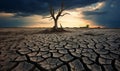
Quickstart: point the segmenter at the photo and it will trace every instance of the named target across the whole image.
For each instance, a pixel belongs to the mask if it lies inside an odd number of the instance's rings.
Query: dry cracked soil
[[[38,29],[16,28],[4,28],[0,29],[0,71],[120,71],[120,29],[66,29],[70,31],[72,32],[56,33],[48,34],[44,34],[38,33],[43,29]]]

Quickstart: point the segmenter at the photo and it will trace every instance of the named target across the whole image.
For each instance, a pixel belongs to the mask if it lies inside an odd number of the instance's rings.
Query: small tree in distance
[[[54,31],[58,31],[59,30],[58,27],[58,21],[59,17],[63,16],[67,14],[68,14],[70,13],[66,13],[62,14],[65,9],[64,8],[64,3],[62,1],[60,8],[59,8],[57,13],[55,13],[55,8],[54,10],[53,6],[49,5],[49,7],[50,17],[46,17],[46,18],[50,18],[53,19],[54,23],[53,29]],[[63,29],[62,27],[61,29]],[[62,25],[61,24],[61,26],[62,26]]]
[[[89,25],[86,25],[86,28],[89,28]]]

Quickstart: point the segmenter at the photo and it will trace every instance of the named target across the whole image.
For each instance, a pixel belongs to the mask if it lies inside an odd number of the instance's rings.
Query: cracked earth
[[[120,71],[120,29],[67,29],[71,31],[71,32],[60,33],[44,34],[39,33],[40,30],[41,32],[41,29],[0,29],[0,71]]]

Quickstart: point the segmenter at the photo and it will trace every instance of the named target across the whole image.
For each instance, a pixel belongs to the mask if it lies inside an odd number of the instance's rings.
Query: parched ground
[[[120,29],[66,29],[70,31],[72,32],[61,33],[43,34],[40,33],[41,29],[35,29],[15,28],[9,28],[7,29],[0,29],[0,71],[120,71]]]

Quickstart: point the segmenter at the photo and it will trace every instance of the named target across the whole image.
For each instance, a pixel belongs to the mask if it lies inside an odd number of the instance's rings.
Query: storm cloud
[[[24,16],[35,15],[33,14],[42,15],[46,15],[47,12],[48,14],[48,6],[51,5],[54,7],[58,8],[61,2],[63,1],[65,5],[66,8],[69,9],[80,7],[86,6],[97,2],[106,1],[104,0],[0,0],[0,12],[15,13],[16,13],[16,15]]]
[[[82,14],[90,16],[88,15],[103,15],[107,13],[108,12],[102,11],[97,11],[99,12],[95,11],[86,11]]]
[[[94,21],[96,24],[104,26],[110,28],[120,28],[120,0],[107,0],[105,3],[104,7],[103,7],[100,9],[96,11],[88,11],[84,12],[84,15],[86,15],[85,19],[88,19]]]
[[[99,9],[93,10],[91,11],[87,10],[83,12],[82,10],[84,17],[84,19],[93,21],[95,23],[98,25],[107,27],[112,28],[120,28],[120,0],[4,0],[0,0],[0,27],[18,27],[28,25],[31,23],[35,23],[37,22],[32,22],[32,20],[30,19],[25,18],[26,17],[28,17],[36,15],[43,17],[41,16],[48,16],[49,14],[49,5],[51,5],[57,10],[60,6],[61,2],[63,1],[66,9],[69,10],[73,9],[74,11],[77,8],[84,8],[88,6],[88,7],[92,5],[93,4],[95,4],[103,2],[105,3],[104,6]],[[8,15],[4,15],[6,14],[8,13]],[[26,22],[26,19],[28,20]],[[12,14],[14,15],[11,15]]]

